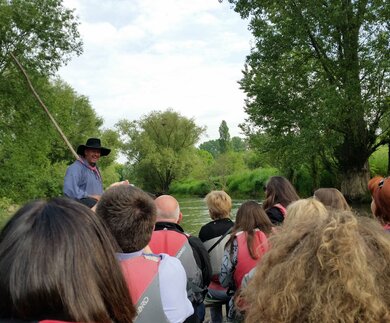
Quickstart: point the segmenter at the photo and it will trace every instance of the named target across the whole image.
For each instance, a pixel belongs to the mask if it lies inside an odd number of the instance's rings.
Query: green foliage
[[[15,203],[22,203],[29,199],[56,196],[61,195],[64,175],[67,164],[73,162],[74,158],[35,99],[28,90],[23,80],[14,70],[10,70],[5,76],[0,76],[0,168],[0,196],[11,198]],[[51,82],[44,78],[31,73],[32,81],[54,117],[75,148],[91,134],[98,134],[101,121],[96,115],[86,98],[77,94],[71,87],[58,80]]]
[[[270,177],[278,174],[280,172],[275,168],[260,168],[253,170],[248,170],[235,173],[230,176],[227,183],[227,190],[232,196],[239,197],[244,197],[259,198],[263,197],[263,188]]]
[[[194,196],[203,197],[208,194],[207,193],[211,191],[211,187],[207,181],[197,180],[190,180],[192,179],[187,180],[178,182],[174,181],[170,187],[169,193],[176,196]]]
[[[220,152],[219,140],[209,140],[199,145],[199,149],[204,150],[208,152],[215,158]]]
[[[70,55],[74,53],[78,55],[82,53],[82,43],[77,28],[79,24],[72,10],[65,8],[62,4],[62,0],[0,0],[0,77],[5,72],[6,67],[10,65],[10,58],[9,53],[12,52],[27,69],[36,70],[42,73],[53,73],[63,64],[69,60]]]
[[[204,150],[198,149],[193,157],[194,157],[192,161],[192,168],[191,172],[188,177],[191,178],[201,180],[207,180],[209,172],[210,167],[212,166],[214,162],[214,158],[213,157],[209,152]]]
[[[244,170],[246,168],[244,163],[243,154],[231,151],[226,153],[219,155],[215,160],[214,164],[210,167],[209,172],[209,176],[219,179],[217,185],[223,190],[227,189],[228,176],[236,172]]]
[[[298,169],[300,164],[315,165],[320,161],[329,172],[332,167],[342,176],[344,192],[353,198],[365,193],[359,189],[364,185],[352,185],[358,177],[362,183],[366,180],[366,162],[373,151],[388,138],[389,128],[380,127],[380,120],[389,114],[389,104],[385,98],[389,96],[390,75],[387,71],[390,58],[390,32],[388,26],[390,5],[381,1],[363,0],[337,3],[333,1],[302,1],[288,2],[273,0],[266,1],[228,0],[244,19],[250,17],[250,28],[255,38],[255,46],[248,57],[241,85],[248,98],[245,109],[249,117],[243,129],[247,135],[266,135],[266,145],[261,148],[266,149],[284,166]]]
[[[240,171],[228,176],[226,187],[222,188],[221,185],[221,179],[216,176],[209,181],[190,179],[182,181],[177,181],[173,182],[168,193],[175,195],[182,196],[198,196],[203,197],[212,190],[217,190],[224,189],[229,194],[234,197],[259,198],[263,197],[263,187],[270,176],[276,175],[279,173],[277,169],[273,168],[266,168],[262,169]]]
[[[371,155],[369,161],[371,176],[385,176],[389,174],[387,174],[388,164],[388,146],[381,146],[378,150]]]
[[[12,205],[12,200],[8,198],[4,197],[0,197],[0,231],[9,218],[11,213]]]
[[[196,125],[193,119],[189,119],[170,109],[163,112],[159,111],[154,111],[137,121],[133,121],[123,120],[118,123],[117,127],[122,137],[122,151],[127,157],[133,173],[138,184],[146,190],[152,192],[167,192],[173,180],[178,180],[186,176],[191,172],[193,159],[196,158],[196,151],[195,146],[205,129]]]
[[[118,168],[117,164],[113,163],[108,166],[102,169],[102,173],[103,183],[104,188],[106,188],[113,183],[120,181],[121,179],[120,173],[118,173]],[[104,158],[100,159],[103,160]]]
[[[114,166],[115,160],[117,159],[121,144],[119,140],[119,133],[111,129],[106,129],[102,131],[101,130],[101,135],[99,136],[101,139],[102,145],[111,149],[111,151],[109,155],[104,157],[99,160],[99,167],[104,170],[105,170],[105,168]],[[112,182],[108,182],[109,184],[114,183]],[[114,169],[111,170],[114,171]]]
[[[222,121],[219,127],[219,134],[220,136],[218,141],[219,143],[219,150],[221,154],[227,153],[227,152],[231,150],[231,145],[229,129],[225,120],[222,120]]]
[[[247,146],[246,141],[239,137],[235,136],[234,138],[233,136],[230,143],[233,151],[236,152],[242,152],[247,150]]]

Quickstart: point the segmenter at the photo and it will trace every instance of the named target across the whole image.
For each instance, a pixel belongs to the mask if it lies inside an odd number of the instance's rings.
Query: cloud
[[[242,77],[241,71],[250,48],[250,35],[246,23],[226,4],[221,4],[216,0],[166,0],[162,1],[150,0],[66,0],[64,5],[75,8],[81,20],[80,32],[85,44],[84,53],[81,57],[75,58],[68,66],[61,69],[60,75],[80,93],[89,97],[93,107],[104,120],[105,127],[113,127],[116,122],[123,118],[135,120],[153,110],[163,110],[170,108],[189,118],[194,118],[196,123],[201,126],[207,126],[208,140],[219,137],[218,128],[222,120],[226,120],[232,137],[241,133],[237,125],[245,120],[244,105],[244,95],[236,82]]]

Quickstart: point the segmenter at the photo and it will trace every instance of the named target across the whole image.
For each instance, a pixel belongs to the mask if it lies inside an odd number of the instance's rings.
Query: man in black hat
[[[81,145],[77,148],[77,152],[81,157],[71,165],[67,169],[64,181],[64,186],[63,191],[66,196],[79,201],[89,207],[93,207],[97,202],[103,193],[103,188],[101,174],[96,164],[101,156],[107,156],[111,150],[101,146],[100,139],[94,138],[89,138],[85,145]]]

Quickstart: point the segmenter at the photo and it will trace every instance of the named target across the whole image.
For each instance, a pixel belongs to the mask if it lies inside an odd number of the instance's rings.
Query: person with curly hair
[[[247,304],[246,323],[269,322],[321,322],[325,323],[336,322],[390,322],[390,295],[388,288],[390,281],[390,237],[375,220],[365,217],[357,217],[350,211],[340,211],[329,209],[326,214],[310,221],[310,215],[303,222],[301,217],[297,217],[295,226],[293,218],[288,226],[284,226],[268,240],[271,246],[259,264],[253,277],[243,295]]]

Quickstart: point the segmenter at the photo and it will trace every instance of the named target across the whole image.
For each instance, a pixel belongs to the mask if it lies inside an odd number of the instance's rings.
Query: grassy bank
[[[10,199],[6,198],[0,198],[0,229],[3,227],[8,220],[12,214],[14,214],[18,207],[17,205],[12,204],[12,202]]]
[[[238,198],[259,198],[263,196],[263,188],[268,178],[271,176],[279,174],[279,171],[275,168],[258,168],[260,169],[242,171],[225,177],[215,177],[204,180],[186,179],[188,180],[173,183],[170,188],[170,194],[178,196],[190,196],[203,197],[212,190],[225,190],[231,197]]]

